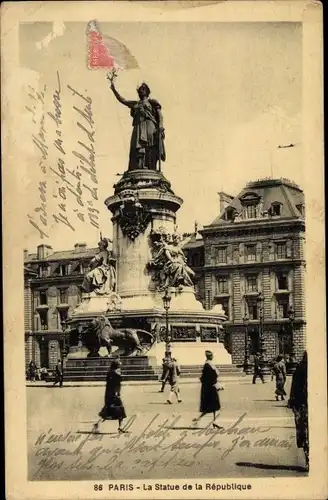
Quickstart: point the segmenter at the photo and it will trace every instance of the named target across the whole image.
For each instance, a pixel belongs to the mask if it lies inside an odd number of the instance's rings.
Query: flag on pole
[[[139,67],[136,59],[125,45],[119,41],[111,37],[102,34],[96,21],[91,21],[88,25],[87,35],[88,37],[88,68],[93,69],[120,70],[127,69],[134,69]]]

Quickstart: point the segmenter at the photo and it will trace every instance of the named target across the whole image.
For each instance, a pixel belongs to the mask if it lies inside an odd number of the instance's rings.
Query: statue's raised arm
[[[114,81],[113,79],[109,79],[111,83],[110,82],[110,87],[114,95],[119,102],[124,105],[130,108],[131,109],[136,105],[137,101],[129,100],[127,100],[120,95],[115,86]]]

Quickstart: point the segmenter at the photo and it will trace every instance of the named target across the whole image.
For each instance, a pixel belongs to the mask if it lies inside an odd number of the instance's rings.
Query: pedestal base
[[[206,350],[210,350],[214,356],[213,361],[215,365],[231,365],[232,361],[231,357],[222,344],[218,342],[217,343],[209,342],[196,342],[192,343],[184,342],[171,342],[171,349],[172,357],[176,358],[180,365],[197,366],[201,365],[206,361],[205,352]],[[165,354],[166,345],[165,342],[161,342],[154,345],[149,352],[149,355],[156,357],[157,363],[160,366]]]

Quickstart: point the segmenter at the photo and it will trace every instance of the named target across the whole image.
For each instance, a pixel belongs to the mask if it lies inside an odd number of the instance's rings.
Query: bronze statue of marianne
[[[128,170],[144,169],[153,170],[161,170],[161,161],[165,161],[166,157],[165,153],[164,142],[165,136],[163,124],[163,118],[160,104],[157,100],[149,98],[150,93],[150,89],[146,83],[142,83],[137,89],[139,100],[125,100],[118,92],[115,86],[113,77],[109,77],[110,82],[110,87],[117,100],[124,105],[130,108],[130,113],[133,119],[133,128],[130,146],[129,165]]]

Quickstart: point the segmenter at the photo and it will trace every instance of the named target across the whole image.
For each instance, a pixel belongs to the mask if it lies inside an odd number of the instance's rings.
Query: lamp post
[[[292,341],[292,351],[290,352],[289,361],[287,368],[288,375],[289,374],[293,374],[295,371],[297,364],[295,357],[294,346],[294,325],[295,313],[292,305],[291,305],[288,312],[289,321],[290,325],[290,329]]]
[[[259,329],[259,336],[260,348],[261,354],[263,354],[264,348],[264,319],[263,308],[264,300],[263,296],[261,292],[259,292],[257,299],[258,308],[259,312],[259,318],[260,322]]]
[[[246,314],[243,320],[245,328],[245,336],[244,355],[244,372],[247,373],[249,372],[249,360],[248,341],[248,331],[249,319],[247,315]]]
[[[271,372],[270,371],[268,365],[267,360],[265,360],[264,337],[264,298],[262,292],[259,292],[257,300],[257,302],[259,310],[259,321],[260,319],[259,331],[260,351],[262,359],[262,368],[263,374],[267,374]]]
[[[170,308],[171,298],[170,292],[167,288],[165,291],[165,293],[162,299],[163,300],[163,304],[166,314],[166,328],[165,341],[167,345],[169,342],[169,320],[168,313]]]
[[[69,306],[65,304],[62,305],[56,306],[60,316],[60,322],[63,333],[63,347],[61,350],[61,358],[62,362],[63,362],[68,353],[67,344],[67,336],[66,332],[67,328],[67,319]]]

